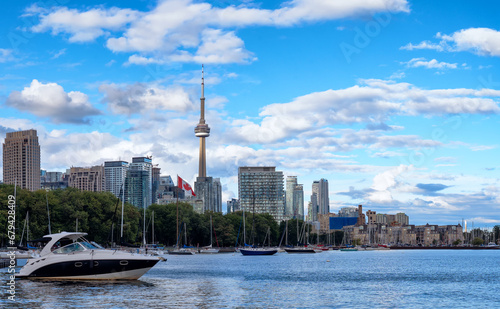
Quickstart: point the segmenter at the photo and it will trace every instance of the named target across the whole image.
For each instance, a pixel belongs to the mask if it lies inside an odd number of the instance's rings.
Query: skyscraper
[[[328,181],[325,179],[321,179],[321,180],[313,182],[312,187],[312,193],[311,197],[312,211],[310,218],[314,221],[318,220],[317,214],[329,214],[329,204]]]
[[[294,191],[295,187],[297,184],[297,176],[287,176],[286,181],[286,195],[285,212],[285,216],[288,220],[289,219],[293,218],[295,214],[293,209],[294,207]]]
[[[302,184],[298,184],[294,187],[293,194],[293,217],[299,219],[304,220],[304,197],[303,186]]]
[[[140,177],[140,180],[136,179],[134,181],[134,186],[128,187],[132,190],[140,190],[133,192],[127,192],[128,196],[133,196],[136,201],[135,206],[140,207],[147,207],[152,204],[152,188],[153,172],[152,157],[133,157],[132,162],[129,166],[129,171],[142,171],[148,174],[140,173],[132,173],[133,177]],[[141,200],[137,199],[138,196],[141,196]],[[138,186],[139,182],[141,184],[139,188]],[[129,177],[129,173],[127,173],[127,177]],[[141,179],[145,177],[148,179]],[[137,201],[141,201],[140,203]]]
[[[241,209],[248,212],[263,213],[269,213],[278,223],[284,219],[285,204],[283,172],[275,170],[275,167],[239,167],[238,178],[238,186],[240,205]]]
[[[16,184],[22,188],[34,191],[41,188],[40,180],[40,147],[36,130],[30,130],[7,133],[3,145],[3,182],[7,184]]]
[[[207,176],[206,169],[206,151],[205,138],[209,136],[210,132],[210,129],[208,125],[205,121],[205,108],[204,85],[204,71],[202,65],[202,80],[201,84],[200,111],[200,119],[198,124],[195,128],[195,136],[200,138],[199,161],[199,173],[195,183],[195,191],[197,199],[201,200],[203,207],[201,207],[203,212],[207,211],[222,212],[221,182],[218,178],[214,180],[212,177]]]
[[[104,163],[105,179],[105,190],[112,193],[116,196],[122,199],[123,192],[125,183],[126,174],[129,167],[128,162],[124,161],[108,161]]]
[[[151,189],[150,184],[151,176],[149,172],[145,170],[135,169],[128,169],[125,181],[125,197],[127,202],[139,208],[144,208],[150,205],[147,200],[151,197]]]
[[[319,214],[328,214],[329,212],[329,195],[328,180],[326,179],[320,179],[319,184],[318,205]]]

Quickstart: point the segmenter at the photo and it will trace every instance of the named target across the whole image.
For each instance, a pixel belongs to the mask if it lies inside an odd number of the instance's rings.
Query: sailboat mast
[[[213,242],[212,241],[212,215],[210,215],[210,245],[211,247]]]
[[[245,209],[243,209],[243,241],[244,239],[243,243],[243,247],[245,246],[246,242],[246,229],[245,225],[246,227],[245,213]]]
[[[152,212],[152,244],[154,244],[154,209]]]
[[[50,215],[48,200],[48,190],[46,190],[46,202],[47,206],[48,222],[48,226],[49,234],[53,234],[51,232]]]
[[[146,243],[146,198],[143,199],[144,202],[143,207],[144,207],[144,211],[143,234],[143,244],[145,247]]]
[[[178,245],[179,239],[179,188],[177,187],[175,191],[177,192],[177,196],[176,207],[177,208],[176,213],[177,211],[176,218],[176,238],[177,240],[176,247],[179,248],[179,243]],[[179,180],[178,181],[179,183]]]
[[[125,194],[124,185],[122,182],[122,201],[121,218],[121,224],[120,241],[120,246],[123,237],[123,233],[124,215],[124,210]]]

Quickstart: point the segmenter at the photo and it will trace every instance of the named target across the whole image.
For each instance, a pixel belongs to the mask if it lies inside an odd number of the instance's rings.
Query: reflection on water
[[[500,302],[499,288],[500,266],[498,262],[500,251],[417,251],[325,252],[319,254],[297,255],[282,253],[272,256],[245,256],[234,254],[180,256],[169,256],[167,262],[158,264],[138,281],[103,282],[90,281],[64,282],[20,280],[16,281],[16,303],[8,302],[5,293],[0,302],[0,307],[5,308],[206,308],[256,307],[267,308],[323,307],[390,308],[439,307],[496,307]],[[8,275],[2,270],[4,279]],[[7,279],[1,284],[6,287]]]

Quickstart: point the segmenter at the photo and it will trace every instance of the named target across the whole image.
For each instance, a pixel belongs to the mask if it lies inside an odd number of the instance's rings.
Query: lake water
[[[138,281],[128,282],[43,282],[24,280],[16,280],[16,302],[8,301],[5,292],[0,302],[0,307],[5,308],[226,308],[432,308],[500,308],[500,250],[389,250],[348,252],[330,251],[317,254],[295,254],[279,253],[273,256],[243,256],[238,253],[230,254],[179,256],[167,256],[168,262],[159,263]],[[6,291],[7,275],[4,268],[2,272],[3,288]]]

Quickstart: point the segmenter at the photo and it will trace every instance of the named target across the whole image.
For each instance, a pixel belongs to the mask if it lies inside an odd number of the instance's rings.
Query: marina
[[[326,251],[322,254],[300,255],[281,253],[265,257],[245,257],[238,253],[209,255],[199,254],[188,256],[169,256],[167,263],[159,263],[138,280],[130,281],[106,282],[85,281],[69,282],[22,280],[16,281],[17,299],[13,304],[4,299],[0,303],[3,308],[101,308],[105,307],[122,308],[196,308],[230,308],[234,307],[253,308],[310,308],[317,307],[340,308],[420,308],[432,303],[434,308],[456,308],[475,307],[479,304],[484,308],[495,308],[500,301],[498,276],[500,276],[499,251],[493,250],[476,251],[470,250],[444,251],[434,250],[387,250],[383,251],[360,251],[355,254],[344,254],[338,251]]]

